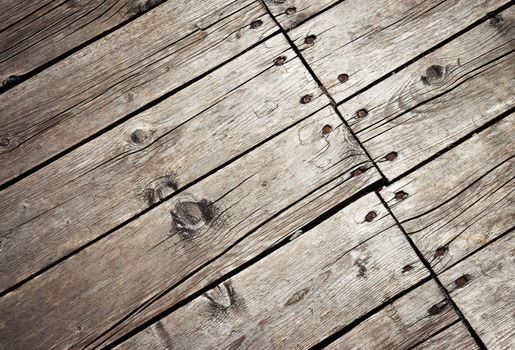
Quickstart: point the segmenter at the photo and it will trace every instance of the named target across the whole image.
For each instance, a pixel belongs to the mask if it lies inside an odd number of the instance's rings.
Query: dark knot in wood
[[[437,65],[431,65],[426,69],[426,73],[421,78],[422,82],[426,85],[431,85],[440,81],[443,77],[445,72],[445,68],[443,66]]]
[[[209,225],[214,221],[217,211],[212,202],[205,199],[198,201],[193,201],[189,200],[176,202],[174,209],[169,212],[172,218],[172,223],[171,232],[177,234],[184,239],[188,239],[200,231],[205,225]]]

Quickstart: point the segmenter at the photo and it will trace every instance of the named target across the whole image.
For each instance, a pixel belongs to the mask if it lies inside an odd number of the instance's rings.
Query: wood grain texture
[[[166,197],[254,146],[329,104],[328,100],[312,79],[283,36],[276,36],[150,109],[142,113],[3,191],[0,195],[0,239],[3,248],[0,254],[0,291],[5,289],[127,220],[149,206],[161,201]],[[313,97],[311,102],[304,104],[300,102],[305,94]],[[275,65],[278,57],[287,59],[282,65]]]
[[[515,88],[512,81],[515,71],[515,11],[512,7],[488,21],[466,33],[403,70],[355,97],[338,108],[385,175],[392,180],[500,114],[515,106]],[[359,117],[357,111],[368,111],[364,117]]]
[[[398,181],[380,192],[387,202],[395,215],[435,271],[442,271],[494,238],[510,229],[513,225],[515,216],[515,161],[515,150],[513,137],[515,130],[515,115],[512,114],[426,165]]]
[[[0,314],[5,315],[0,335],[9,349],[87,347],[104,342],[109,342],[214,280],[217,272],[241,264],[274,245],[310,221],[337,201],[343,200],[368,184],[378,180],[379,176],[332,108],[326,108],[155,208],[98,242],[85,249],[43,274],[4,296],[0,308]],[[302,215],[302,220],[288,216],[289,209],[294,209]],[[326,204],[326,191],[341,193]],[[321,132],[327,124],[332,126],[332,131],[326,135]],[[206,266],[214,265],[216,270],[205,274]],[[369,169],[356,177],[355,169]],[[248,239],[254,232],[259,239]],[[254,246],[263,247],[260,251],[254,251]],[[339,186],[338,191],[326,186]],[[277,220],[281,215],[289,220]],[[315,203],[306,203],[307,198]]]
[[[337,102],[342,101],[388,73],[473,23],[491,11],[508,2],[506,1],[464,0],[436,1],[413,0],[415,1],[375,0],[347,0],[293,30],[289,34],[315,73]],[[339,75],[346,75],[341,81]]]
[[[139,15],[162,2],[162,0],[136,0],[122,1],[114,0],[62,1],[3,0],[0,5],[0,22],[3,26],[0,30],[0,41],[3,45],[0,54],[0,81],[7,85],[16,81],[18,77],[27,73],[47,63],[81,44],[118,25]]]
[[[301,23],[306,21],[328,7],[335,4],[341,0],[323,0],[319,1],[303,0],[263,0],[275,18],[277,19],[281,26],[287,30],[294,28]]]
[[[493,350],[500,349],[515,349],[515,282],[513,278],[515,271],[515,236],[513,231],[497,241],[489,245],[449,270],[440,275],[440,279],[468,321],[488,348]]]
[[[348,332],[324,349],[346,350],[371,349],[377,350],[408,349],[430,337],[445,327],[459,320],[457,315],[435,282],[431,280],[395,301]],[[413,266],[409,265],[404,274],[412,273]]]
[[[371,194],[347,207],[332,217],[252,266],[194,300],[130,339],[118,348],[123,349],[208,349],[235,348],[237,343],[240,348],[268,349],[307,348],[314,345],[374,307],[427,275],[427,271],[419,261],[402,234],[375,195]],[[371,223],[362,220],[372,209],[378,215]],[[406,264],[414,264],[412,270],[406,273],[401,272]]]
[[[260,3],[252,0],[236,1],[208,0],[182,1],[165,2],[158,9],[140,17],[123,27],[3,94],[0,98],[0,159],[3,165],[0,174],[0,183],[4,182],[37,165],[163,95],[170,92],[203,73],[247,49],[265,36],[274,32],[277,28]]]
[[[439,350],[443,349],[452,350],[475,350],[479,348],[474,340],[464,325],[460,321],[442,332],[435,335],[413,349],[416,350]]]

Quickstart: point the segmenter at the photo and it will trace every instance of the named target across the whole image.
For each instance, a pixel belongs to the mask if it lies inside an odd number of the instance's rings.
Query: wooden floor
[[[515,6],[504,0],[167,0],[0,0],[0,225],[0,350],[117,348],[121,349],[515,349],[515,113]]]

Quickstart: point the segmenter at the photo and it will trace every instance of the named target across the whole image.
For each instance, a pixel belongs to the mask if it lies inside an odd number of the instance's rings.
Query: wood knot
[[[128,102],[132,102],[134,100],[135,94],[131,91],[126,94],[125,95],[125,100]]]
[[[164,2],[166,0],[140,0],[134,7],[132,11],[133,14],[138,15],[148,11],[158,5]]]
[[[342,73],[343,74],[339,74],[337,78],[340,83],[344,83],[348,81],[349,79],[349,78],[348,74]]]
[[[286,9],[285,14],[290,16],[295,14],[297,10],[296,7],[291,7]]]
[[[2,83],[3,87],[6,88],[12,87],[20,81],[21,81],[21,77],[20,77],[16,75],[10,75],[12,76],[8,76]]]
[[[259,19],[255,20],[250,23],[250,28],[252,29],[256,29],[262,26],[263,25],[263,21]]]
[[[212,223],[215,219],[217,211],[212,202],[205,199],[198,201],[193,201],[189,200],[176,202],[174,209],[170,211],[170,213],[172,219],[171,232],[178,235],[183,239],[190,239],[201,230],[204,226]]]
[[[145,201],[149,206],[161,201],[174,192],[178,190],[179,186],[177,180],[177,176],[174,172],[173,174],[163,176],[158,178],[151,182],[143,192],[142,196]]]
[[[502,14],[500,13],[499,13],[489,19],[489,23],[492,27],[497,29],[501,28],[505,20]]]
[[[443,312],[448,306],[448,304],[446,300],[432,306],[428,309],[428,314],[431,316],[437,315]]]
[[[447,252],[448,251],[448,247],[446,246],[441,246],[443,247],[439,247],[435,250],[434,257],[436,258],[444,256]]]
[[[214,316],[219,316],[225,314],[233,309],[238,309],[243,307],[243,299],[237,295],[231,281],[226,281],[210,290],[204,294],[204,297],[208,299],[209,303],[209,307],[210,313]]]
[[[468,274],[464,274],[455,280],[454,283],[455,284],[457,288],[462,288],[470,281],[472,276]]]
[[[365,262],[367,261],[358,258],[354,261],[354,265],[358,267],[358,270],[357,277],[363,278],[367,278],[367,269],[365,265]]]
[[[304,95],[301,99],[300,101],[303,105],[304,104],[310,103],[313,99],[313,96],[310,94],[306,94],[308,95]]]
[[[441,80],[444,75],[445,71],[445,67],[438,65],[430,65],[426,70],[426,71],[425,75],[421,76],[421,79],[424,84],[429,86]]]
[[[136,129],[131,133],[129,137],[131,142],[136,145],[142,145],[147,143],[151,138],[151,134],[152,133],[147,130],[141,129]]]
[[[285,56],[281,56],[277,57],[274,61],[274,65],[276,66],[280,66],[284,65],[285,61],[286,63],[287,57]]]
[[[6,137],[1,137],[0,140],[0,146],[3,147],[8,147],[10,144],[10,139]]]
[[[313,45],[315,42],[317,38],[316,35],[309,35],[307,36],[306,36],[304,40],[305,44],[309,45]]]
[[[395,192],[394,197],[396,200],[401,201],[405,199],[409,196],[407,192],[400,190],[402,191]]]
[[[288,306],[292,305],[300,301],[306,296],[309,291],[309,288],[305,288],[296,292],[288,299],[284,305],[285,307]]]

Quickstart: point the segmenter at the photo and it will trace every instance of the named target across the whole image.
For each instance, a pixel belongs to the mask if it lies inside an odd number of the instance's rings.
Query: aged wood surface
[[[282,27],[288,30],[293,28],[330,6],[342,0],[322,0],[318,1],[304,0],[263,0],[266,5]]]
[[[514,279],[515,269],[515,236],[513,231],[489,245],[454,267],[443,273],[440,277],[441,281],[450,292],[451,296],[482,340],[489,349],[515,349],[515,283]]]
[[[216,287],[127,341],[120,348],[140,349],[144,348],[165,349],[178,349],[191,348],[198,349],[229,348],[233,347],[262,349],[309,348],[372,308],[426,276],[428,272],[418,259],[405,238],[373,193],[347,207],[329,219],[254,265]],[[363,220],[372,209],[378,216],[370,222]],[[403,272],[403,266],[414,264],[409,272]],[[374,289],[376,293],[365,293]]]
[[[515,88],[513,82],[515,71],[515,42],[515,9],[512,7],[465,34],[368,90],[340,106],[340,111],[385,175],[392,180],[500,114],[515,106]]]
[[[493,10],[509,2],[505,1],[465,0],[432,1],[416,0],[412,1],[370,0],[347,0],[293,30],[289,34],[313,70],[337,102],[341,101],[362,89],[371,83],[473,23]]]
[[[479,348],[470,334],[462,323],[458,322],[441,332],[435,335],[413,349],[418,350],[439,350],[443,349],[454,350],[475,350]]]
[[[9,90],[0,97],[0,160],[3,166],[0,175],[1,184],[73,145],[168,92],[178,87],[246,49],[277,29],[272,20],[258,1],[195,0],[191,1],[170,1],[159,6],[159,11],[151,11],[118,30],[44,71],[28,81]]]
[[[372,316],[329,345],[326,349],[344,350],[371,349],[379,350],[408,349],[422,342],[445,327],[457,321],[458,317],[452,307],[447,301],[437,285],[434,281],[429,281],[390,304],[376,314]],[[414,266],[410,264],[403,268],[405,274],[411,273]]]
[[[5,289],[128,219],[149,206],[157,202],[276,133],[308,116],[329,103],[282,35],[273,38],[164,101],[12,186],[0,193],[0,239],[4,250],[0,257],[0,291]],[[308,95],[313,97],[310,103],[301,103],[301,98]],[[287,59],[278,66],[277,59]],[[198,95],[206,97],[199,100]]]
[[[123,2],[115,0],[65,1],[61,0],[57,1],[43,0],[36,1],[30,0],[3,0],[0,4],[0,41],[2,45],[0,52],[0,82],[6,85],[16,82],[19,76],[23,75],[56,58],[83,43],[127,20],[137,16],[163,1],[157,0],[131,0]]]
[[[111,332],[110,328],[129,315],[134,325],[143,322],[163,307],[172,305],[202,286],[213,281],[214,274],[196,276],[197,281],[193,285],[183,282],[213,260],[225,267],[252,258],[249,254],[255,244],[270,247],[293,230],[281,231],[288,221],[280,220],[267,230],[268,235],[255,240],[244,240],[252,231],[302,200],[317,188],[341,179],[342,194],[347,197],[379,178],[369,161],[331,108],[326,108],[157,207],[122,228],[3,297],[0,313],[7,316],[0,334],[10,349],[82,347]],[[175,296],[165,305],[159,305],[159,299],[171,289]],[[305,212],[304,223],[315,217]],[[241,242],[246,242],[233,252],[230,248]],[[327,211],[322,201],[313,205]],[[410,263],[414,263],[412,255],[406,255]],[[325,197],[321,193],[312,200]],[[258,241],[267,240],[267,245]]]
[[[380,192],[387,202],[395,215],[435,271],[442,271],[462,258],[512,227],[514,223],[515,213],[515,184],[514,180],[515,168],[514,126],[515,115],[512,114],[426,165],[398,181]]]

